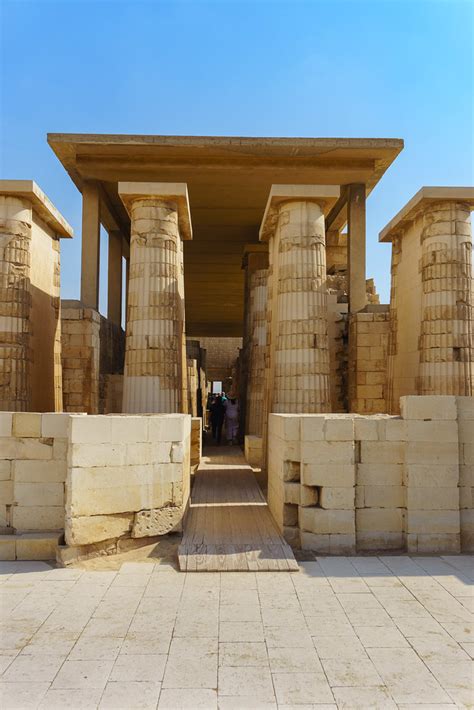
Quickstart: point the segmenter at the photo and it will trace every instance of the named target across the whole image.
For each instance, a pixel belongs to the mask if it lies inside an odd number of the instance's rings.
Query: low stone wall
[[[159,535],[180,529],[189,498],[190,486],[190,453],[191,419],[188,415],[100,416],[71,416],[69,439],[65,531],[66,544],[75,546],[90,544],[127,535],[137,538]]]
[[[474,463],[474,397],[413,397],[401,398],[402,416],[341,414],[299,415],[271,414],[269,422],[268,498],[272,514],[290,543],[319,553],[346,554],[363,551],[406,550],[411,553],[472,551],[474,547],[473,507]]]

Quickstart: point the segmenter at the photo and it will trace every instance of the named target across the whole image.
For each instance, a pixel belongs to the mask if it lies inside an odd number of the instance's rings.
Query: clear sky
[[[1,177],[35,179],[75,229],[76,239],[62,242],[62,297],[79,298],[81,196],[45,141],[47,132],[175,134],[259,136],[368,137],[404,138],[405,148],[368,200],[368,276],[374,276],[383,302],[389,300],[390,246],[378,244],[378,232],[422,185],[473,185],[473,24],[474,0],[265,0],[239,1],[167,0],[1,0]],[[101,289],[101,311],[106,312],[106,294]]]

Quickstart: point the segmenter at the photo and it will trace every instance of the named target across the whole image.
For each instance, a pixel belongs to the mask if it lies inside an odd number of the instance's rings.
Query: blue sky
[[[374,276],[383,302],[389,299],[390,246],[378,245],[378,232],[422,185],[473,185],[473,2],[469,0],[371,0],[317,0],[189,1],[91,0],[0,0],[1,46],[0,177],[35,179],[75,228],[76,238],[62,246],[62,297],[79,297],[81,197],[45,141],[47,132],[184,134],[260,136],[398,137],[405,139],[405,149],[368,200],[368,276]],[[105,288],[101,289],[101,311],[106,311]],[[104,236],[102,265],[106,264]]]

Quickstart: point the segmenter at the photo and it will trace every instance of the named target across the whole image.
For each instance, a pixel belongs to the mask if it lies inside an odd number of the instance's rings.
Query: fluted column
[[[262,244],[255,247],[260,251],[252,251],[252,244],[246,251],[243,264],[246,271],[246,314],[247,322],[246,365],[247,369],[246,400],[246,434],[262,436],[265,357],[267,326],[267,291],[268,269],[268,250],[262,251]]]
[[[184,330],[184,284],[182,272],[182,249],[180,227],[181,198],[171,190],[166,191],[166,184],[120,183],[119,192],[130,213],[131,221],[130,264],[124,381],[123,412],[177,413],[187,411],[187,402],[185,396],[186,360]]]
[[[32,212],[30,203],[17,197],[0,196],[0,411],[27,411],[31,400],[31,387],[30,368],[31,364],[30,335],[31,326],[30,319],[31,298],[30,287],[30,255]]]
[[[423,395],[473,395],[474,354],[473,349],[473,306],[472,241],[469,205],[459,202],[433,202],[424,210],[421,236],[422,318],[419,352],[420,359],[418,385],[418,394]]]

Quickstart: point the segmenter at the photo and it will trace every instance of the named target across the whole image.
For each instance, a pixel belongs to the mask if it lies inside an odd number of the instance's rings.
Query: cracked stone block
[[[170,532],[182,531],[182,520],[184,512],[183,507],[171,506],[167,507],[141,511],[137,513],[136,512],[131,534],[133,538],[144,537],[148,537],[166,534]]]

